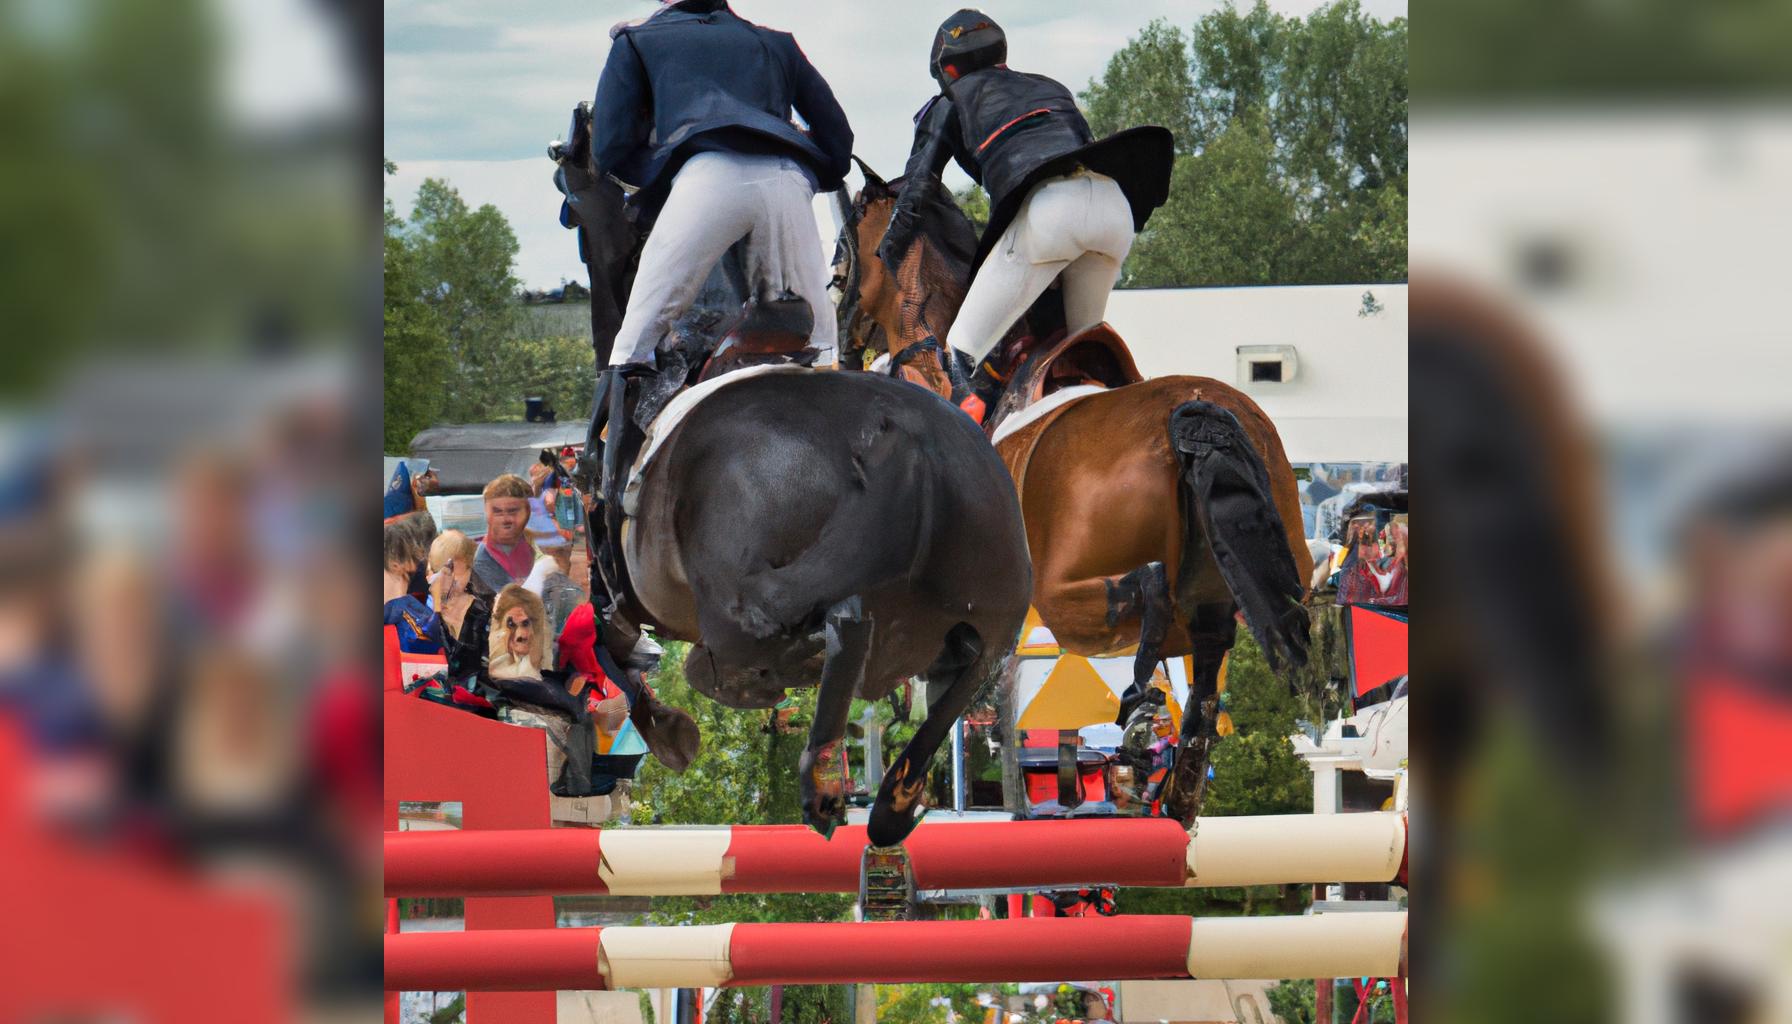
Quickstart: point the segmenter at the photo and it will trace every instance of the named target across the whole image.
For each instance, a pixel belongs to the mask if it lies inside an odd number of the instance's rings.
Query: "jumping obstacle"
[[[1153,914],[1104,918],[856,923],[748,923],[705,926],[573,928],[394,935],[385,940],[385,987],[397,991],[522,991],[916,982],[1012,983],[1060,980],[1071,964],[1079,975],[1112,979],[1209,979],[1395,976],[1405,973],[1406,912],[1365,912],[1296,917],[1194,918]]]
[[[1102,819],[922,824],[905,843],[918,890],[1073,888],[1088,884],[1152,887],[1204,887],[1333,882],[1389,882],[1399,875],[1407,853],[1404,817],[1388,813],[1203,818],[1191,832],[1167,819]],[[718,828],[547,829],[386,833],[384,840],[386,896],[695,895],[729,893],[858,892],[861,855],[867,844],[864,826],[842,826],[829,841],[804,826],[738,826]]]
[[[633,894],[857,890],[864,829],[841,828],[829,842],[801,827],[548,829],[544,736],[404,696],[396,632],[387,627],[384,707],[386,895],[465,895],[465,933],[401,933],[391,904],[385,943],[386,1021],[397,1024],[400,991],[466,991],[469,1021],[553,1022],[556,990],[849,983],[1057,981],[1072,963],[1080,974],[1118,979],[1393,976],[1403,973],[1406,915],[1402,912],[1212,919],[1149,916],[669,927],[556,928],[551,893]],[[1066,887],[1083,884],[1190,886],[1389,880],[1405,873],[1406,823],[1393,814],[1202,819],[1192,834],[1163,819],[922,824],[906,843],[919,888]],[[398,832],[400,800],[462,802],[464,832]]]

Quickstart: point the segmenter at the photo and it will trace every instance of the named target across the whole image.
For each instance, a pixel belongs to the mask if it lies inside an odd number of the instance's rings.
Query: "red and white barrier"
[[[1004,983],[1059,980],[1071,964],[1080,975],[1107,979],[1202,978],[1388,977],[1403,974],[1407,915],[1403,912],[1364,912],[1295,917],[1196,918],[1157,915],[1104,918],[1030,918],[1010,920],[851,923],[747,923],[708,926],[576,928],[392,935],[385,940],[385,988],[398,991],[519,991],[865,983],[956,982]]]
[[[1397,877],[1406,851],[1406,823],[1393,813],[1203,818],[1191,832],[1166,819],[1105,819],[922,824],[905,843],[919,889],[1048,888],[1100,883],[1125,886],[1200,887],[1331,882],[1387,882]],[[620,895],[702,895],[726,893],[857,892],[861,854],[867,844],[864,827],[841,827],[829,841],[804,826],[740,826],[729,828],[542,829],[387,833],[384,842],[386,896],[507,896],[580,893]]]

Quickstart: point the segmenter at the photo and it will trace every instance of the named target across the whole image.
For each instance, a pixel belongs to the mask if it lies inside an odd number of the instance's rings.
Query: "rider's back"
[[[686,159],[706,150],[797,159],[823,191],[837,187],[848,167],[853,134],[829,89],[788,33],[761,27],[736,16],[721,0],[687,0],[660,10],[641,23],[619,27],[598,91],[593,128],[593,153],[600,169],[644,190],[640,200],[654,202]],[[793,108],[810,123],[807,135],[789,120]]]

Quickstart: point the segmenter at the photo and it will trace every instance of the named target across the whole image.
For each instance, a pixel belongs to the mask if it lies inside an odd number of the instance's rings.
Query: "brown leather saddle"
[[[785,293],[770,301],[749,301],[745,306],[739,321],[726,332],[721,342],[705,362],[697,378],[698,382],[707,381],[733,371],[753,366],[773,364],[811,365],[817,353],[807,347],[814,327],[814,313],[807,302],[789,293]]]
[[[986,429],[992,431],[1005,418],[1050,394],[1068,387],[1089,384],[1109,388],[1140,382],[1144,379],[1125,343],[1109,324],[1102,322],[1082,332],[1039,347],[1026,354],[1004,390],[993,414],[986,419]]]

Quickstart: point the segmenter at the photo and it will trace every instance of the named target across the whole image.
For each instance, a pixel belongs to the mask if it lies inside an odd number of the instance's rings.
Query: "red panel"
[[[1707,831],[1723,832],[1768,814],[1792,808],[1792,736],[1792,702],[1768,694],[1747,682],[1712,674],[1698,679],[1691,690],[1689,749],[1698,822]]]
[[[1346,609],[1350,619],[1350,636],[1355,692],[1359,696],[1408,672],[1408,623],[1368,609],[1353,606]]]
[[[24,739],[4,717],[0,722],[0,909],[0,1021],[120,1018],[147,1022],[286,1021],[293,1004],[284,918],[274,905],[249,895],[220,892],[200,879],[146,865],[131,854],[98,851],[67,844],[30,819],[19,797],[30,770]]]
[[[394,629],[387,627],[387,690],[384,696],[384,772],[386,829],[396,830],[398,801],[460,801],[465,830],[546,829],[549,824],[544,732],[507,725],[404,695],[393,687],[397,660]],[[475,898],[465,901],[465,926],[468,932],[491,929],[551,929],[555,923],[552,900],[544,896],[520,898]],[[552,1024],[556,1016],[553,991],[469,994],[467,1019],[483,1024]]]

